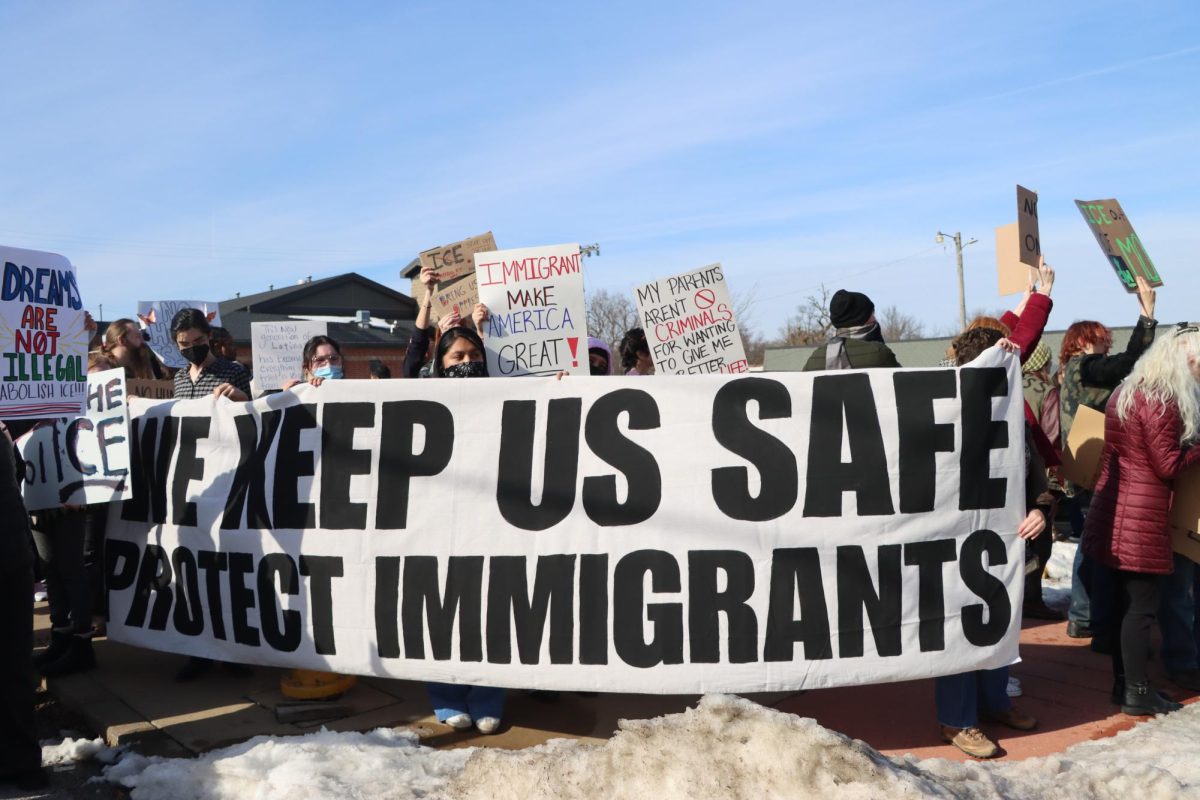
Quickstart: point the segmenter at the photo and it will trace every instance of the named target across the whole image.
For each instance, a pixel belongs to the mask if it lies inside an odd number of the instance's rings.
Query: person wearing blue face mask
[[[310,337],[303,350],[302,357],[302,379],[289,381],[282,388],[287,389],[306,383],[317,387],[326,380],[335,380],[344,378],[343,359],[340,346],[336,340],[324,335]]]

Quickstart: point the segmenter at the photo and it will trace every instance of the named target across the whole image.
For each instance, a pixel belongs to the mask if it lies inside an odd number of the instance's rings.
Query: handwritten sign
[[[549,375],[561,371],[578,375],[588,375],[586,316],[581,258],[578,243],[474,254],[480,301],[488,306],[490,314],[484,330],[489,374],[495,376]]]
[[[1037,193],[1017,184],[1016,190],[1017,196],[1017,214],[1020,249],[1020,261],[1025,265],[1036,268],[1041,254],[1039,225],[1037,207],[1038,198]]]
[[[1031,269],[1021,261],[1021,248],[1018,222],[995,228],[998,294],[1002,296],[1023,292],[1027,287]]]
[[[450,282],[439,284],[435,289],[432,300],[432,311],[439,318],[449,314],[456,313],[465,319],[470,317],[474,309],[475,304],[479,302],[478,280],[476,275],[473,273]]]
[[[188,308],[195,308],[205,313],[211,326],[221,326],[218,304],[214,302],[200,301],[163,301],[139,301],[137,315],[144,337],[151,348],[169,368],[180,369],[188,365],[180,353],[170,332],[171,323],[175,315],[181,310]]]
[[[303,370],[303,349],[308,340],[314,336],[327,335],[328,323],[319,321],[280,321],[276,322],[255,322],[251,324],[254,378],[258,391],[282,388],[283,383],[301,378]]]
[[[455,243],[429,249],[419,254],[421,268],[430,267],[439,274],[439,284],[444,285],[462,276],[472,273],[475,267],[473,256],[477,253],[497,251],[497,246],[491,231],[483,234],[471,237]]]
[[[128,396],[152,400],[161,400],[174,399],[174,382],[170,379],[126,379],[126,392]]]
[[[1098,243],[1126,290],[1131,293],[1136,292],[1136,277],[1144,277],[1151,287],[1163,286],[1163,281],[1128,219],[1116,199],[1086,201],[1076,200],[1076,204],[1092,231]]]
[[[0,419],[37,418],[82,412],[86,393],[86,358],[89,334],[85,327],[85,315],[74,268],[68,259],[58,254],[0,246],[3,270],[0,297]]]
[[[27,510],[57,508],[65,504],[83,505],[131,498],[132,490],[128,479],[130,457],[128,408],[125,391],[123,367],[87,375],[86,413],[80,416],[56,418],[32,430],[16,441],[23,463],[17,467],[24,470],[23,495]]]
[[[635,289],[638,311],[658,374],[741,373],[749,370],[742,339],[735,320],[730,293],[719,263],[645,284]]]

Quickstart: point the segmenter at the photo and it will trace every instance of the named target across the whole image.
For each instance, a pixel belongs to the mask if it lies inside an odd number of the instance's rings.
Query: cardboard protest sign
[[[429,267],[438,273],[439,284],[446,284],[462,276],[474,273],[475,263],[473,256],[477,253],[492,252],[497,250],[496,242],[491,231],[483,234],[471,237],[455,243],[429,249],[418,254],[422,268]]]
[[[440,318],[449,314],[457,313],[464,320],[470,318],[475,306],[479,301],[478,283],[477,276],[473,273],[457,279],[447,284],[439,284],[435,289],[432,300],[432,311],[436,317]]]
[[[1019,232],[1017,222],[995,228],[996,254],[998,285],[998,294],[1002,296],[1023,292],[1027,287],[1031,269],[1021,262]]]
[[[925,678],[1011,664],[1018,658],[1025,545],[1016,532],[1025,511],[1024,404],[1018,359],[992,348],[966,368],[607,379],[439,381],[390,381],[333,381],[243,404],[212,399],[132,404],[133,496],[108,520],[109,638],[144,647],[238,662],[488,686],[654,693],[777,691]],[[946,436],[929,436],[934,415]]]
[[[1040,255],[1041,257],[1040,238],[1037,205],[1038,197],[1036,193],[1017,184],[1016,190],[1017,198],[1017,212],[1020,262],[1032,268],[1037,268]]]
[[[635,287],[635,296],[639,314],[657,374],[698,374],[719,372],[730,373],[747,372],[749,368],[742,339],[735,320],[729,288],[719,263]]]
[[[58,254],[0,246],[3,273],[0,292],[0,419],[39,418],[58,415],[82,413],[86,392],[87,351],[90,335],[74,268],[68,259]]]
[[[1171,534],[1173,550],[1200,564],[1200,467],[1193,467],[1176,478],[1171,513]]]
[[[314,336],[328,335],[328,322],[297,320],[251,323],[254,382],[259,391],[278,389],[287,381],[302,379],[303,367],[303,349],[308,340]]]
[[[577,243],[474,254],[480,299],[490,310],[484,333],[489,375],[496,376],[552,375],[560,371],[578,375],[589,375],[585,301],[580,249]]]
[[[126,392],[128,396],[152,400],[174,399],[174,382],[170,379],[126,379]]]
[[[211,326],[221,326],[218,304],[214,302],[200,301],[163,301],[139,301],[137,315],[144,337],[154,353],[158,355],[165,365],[174,369],[179,369],[189,365],[180,353],[170,332],[171,321],[178,312],[186,308],[195,308],[205,313]]]
[[[1076,200],[1076,204],[1092,231],[1097,242],[1127,291],[1131,293],[1136,293],[1136,277],[1144,277],[1151,287],[1163,286],[1163,281],[1128,219],[1116,199],[1086,201]]]
[[[1061,474],[1070,481],[1085,489],[1092,490],[1099,476],[1104,442],[1104,431],[1105,413],[1080,404],[1077,410],[1062,453]]]
[[[128,480],[130,456],[128,409],[124,383],[124,369],[119,368],[87,375],[86,413],[81,416],[54,418],[20,437],[16,443],[22,459],[18,469],[23,471],[22,493],[26,508],[30,511],[60,507],[65,504],[85,505],[129,498],[132,490]]]

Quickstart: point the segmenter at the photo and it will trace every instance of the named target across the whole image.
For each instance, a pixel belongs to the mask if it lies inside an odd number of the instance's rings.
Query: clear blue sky
[[[61,252],[77,265],[86,301],[109,317],[131,315],[139,299],[217,299],[352,270],[407,291],[397,273],[419,250],[492,229],[501,247],[599,241],[603,255],[587,262],[588,287],[627,291],[633,283],[720,261],[735,294],[755,293],[752,329],[773,336],[794,307],[822,284],[868,291],[880,307],[894,304],[943,330],[957,318],[953,251],[932,242],[938,228],[981,240],[966,250],[969,308],[1010,305],[996,294],[992,229],[1015,218],[1014,183],[1039,190],[1043,248],[1060,276],[1051,328],[1088,316],[1115,325],[1133,323],[1137,302],[1120,289],[1072,201],[1115,196],[1121,201],[1164,278],[1159,318],[1200,318],[1200,2],[1182,2],[638,3],[36,3],[0,2],[3,46],[0,243]]]

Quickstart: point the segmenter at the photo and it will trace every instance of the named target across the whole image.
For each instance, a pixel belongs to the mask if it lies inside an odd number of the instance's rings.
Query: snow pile
[[[1078,544],[1074,542],[1054,542],[1051,556],[1046,566],[1042,581],[1043,597],[1050,607],[1065,612],[1070,603],[1071,576],[1073,563]]]
[[[323,731],[299,737],[260,737],[192,759],[168,759],[130,754],[103,772],[106,780],[132,789],[132,800],[204,800],[260,798],[285,798],[289,800],[315,800],[319,798],[371,798],[375,800],[396,800],[427,797],[463,768],[472,751],[468,749],[442,751],[420,746],[414,733],[380,728],[369,733],[338,733]]]
[[[49,740],[42,742],[42,765],[47,767],[77,762],[93,758],[103,761],[113,750],[107,747],[101,738],[92,739],[76,738],[68,737],[56,744]]]

